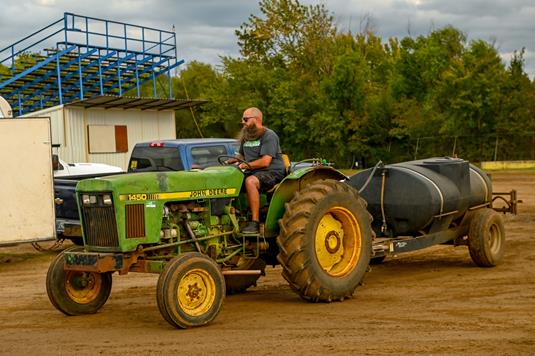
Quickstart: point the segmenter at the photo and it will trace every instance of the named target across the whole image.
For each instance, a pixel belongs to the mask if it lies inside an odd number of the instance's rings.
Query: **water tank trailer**
[[[374,252],[371,262],[380,263],[386,256],[415,250],[443,243],[468,246],[471,257],[476,264],[483,267],[494,266],[500,262],[504,253],[505,234],[503,220],[499,212],[507,212],[516,213],[516,191],[505,193],[493,193],[490,176],[474,165],[463,159],[447,157],[439,157],[405,162],[366,169],[350,177],[348,184],[360,191],[361,196],[368,204],[367,209],[373,218],[372,227],[376,235],[373,246]],[[505,207],[493,208],[493,203],[496,199],[504,202]]]

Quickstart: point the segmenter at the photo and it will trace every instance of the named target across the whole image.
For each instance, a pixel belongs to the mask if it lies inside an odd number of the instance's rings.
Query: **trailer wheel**
[[[49,299],[55,308],[67,315],[79,315],[96,313],[106,302],[111,292],[112,282],[112,278],[111,273],[105,273],[87,272],[64,270],[64,266],[65,260],[64,253],[59,253],[52,262],[48,270],[46,281],[46,288]]]
[[[167,263],[158,280],[157,289],[157,302],[160,312],[165,320],[175,327],[186,328],[200,326],[208,323],[216,317],[222,305],[225,295],[225,281],[218,265],[211,258],[199,253],[193,252],[179,255]]]
[[[266,264],[262,259],[252,259],[248,260],[241,258],[234,270],[260,270],[262,274],[258,275],[225,275],[226,294],[228,295],[244,293],[248,288],[252,286],[256,286],[256,283],[260,276],[265,274],[264,272]]]
[[[308,186],[296,195],[286,206],[286,210],[280,222],[280,234],[277,239],[280,252],[277,257],[283,268],[282,276],[289,282],[292,289],[298,293],[303,299],[314,302],[323,302],[340,301],[351,296],[356,288],[361,282],[367,269],[370,259],[372,243],[371,217],[366,209],[364,200],[359,197],[358,192],[346,184],[333,180],[323,180]]]
[[[475,212],[470,223],[468,239],[468,246],[470,255],[475,264],[481,267],[493,267],[500,263],[503,258],[505,246],[505,232],[503,220],[499,213],[489,208],[485,208]]]

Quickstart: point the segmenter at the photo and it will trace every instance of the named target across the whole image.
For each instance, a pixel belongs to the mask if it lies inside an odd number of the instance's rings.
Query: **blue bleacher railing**
[[[158,77],[164,75],[170,77],[172,70],[185,61],[177,59],[176,36],[175,31],[168,31],[149,27],[67,13],[63,17],[49,25],[0,50],[0,94],[8,100],[13,108],[14,114],[19,116],[30,112],[94,96],[107,94],[120,95],[130,91],[139,97],[140,86],[152,80],[153,95],[172,98],[172,87],[168,79],[168,90],[157,90],[156,82]]]

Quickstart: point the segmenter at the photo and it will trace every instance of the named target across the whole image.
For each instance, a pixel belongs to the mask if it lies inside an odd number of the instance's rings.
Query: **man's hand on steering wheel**
[[[218,161],[221,165],[233,165],[242,170],[252,170],[252,167],[246,161],[234,156],[225,155],[221,155],[217,157]],[[237,165],[234,163],[238,163]]]
[[[238,164],[238,168],[240,168],[242,170],[252,170],[252,169],[251,165],[247,162],[243,161]]]

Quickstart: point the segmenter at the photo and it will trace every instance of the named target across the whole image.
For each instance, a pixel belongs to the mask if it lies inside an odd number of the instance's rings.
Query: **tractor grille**
[[[83,228],[87,244],[91,246],[108,247],[117,247],[119,246],[116,221],[115,216],[114,206],[102,206],[100,203],[92,206],[82,206],[83,222]]]
[[[145,237],[144,210],[144,204],[132,204],[130,205],[126,205],[126,238],[132,238]]]

